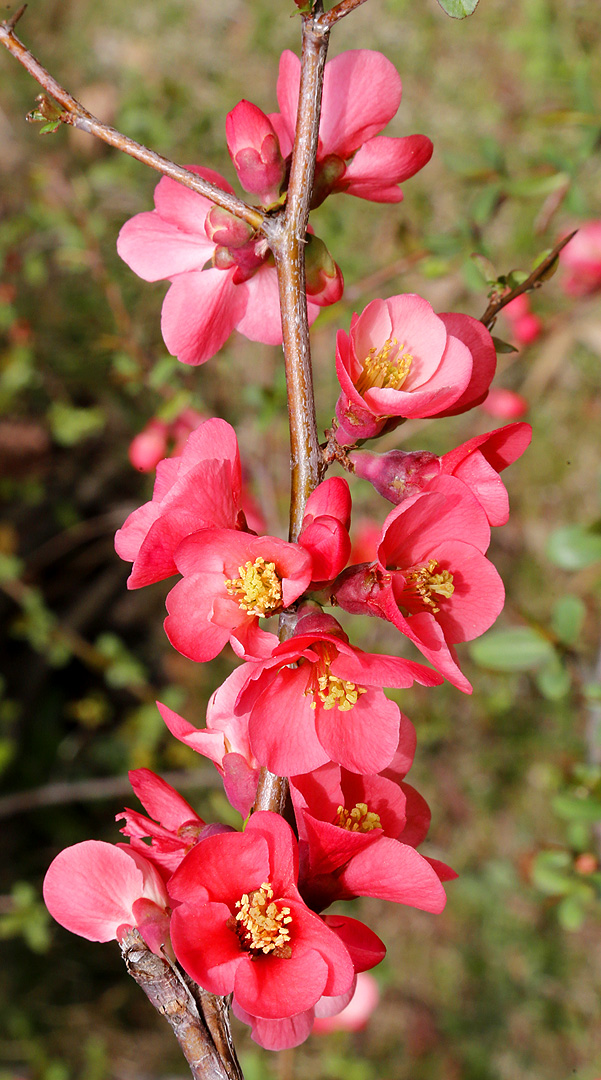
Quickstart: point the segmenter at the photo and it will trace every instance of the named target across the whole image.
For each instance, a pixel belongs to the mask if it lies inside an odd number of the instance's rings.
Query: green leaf
[[[537,888],[548,895],[562,895],[572,891],[574,883],[573,876],[571,872],[572,858],[569,852],[556,850],[538,852],[532,867],[532,881]]]
[[[560,189],[565,186],[569,179],[565,173],[558,173],[551,175],[529,177],[519,180],[515,180],[507,185],[507,194],[516,197],[544,197]]]
[[[60,126],[61,122],[60,120],[46,122],[39,130],[39,134],[42,135],[53,133],[57,131]]]
[[[446,14],[453,18],[462,19],[472,14],[476,8],[479,0],[438,0],[440,7],[444,10]]]
[[[60,445],[70,447],[98,432],[102,429],[105,423],[105,417],[100,407],[82,408],[73,406],[64,402],[56,401],[50,406],[48,417],[54,438]]]
[[[571,686],[571,675],[556,654],[550,662],[537,672],[536,683],[538,688],[545,698],[549,700],[559,700],[568,694]]]
[[[469,649],[471,657],[478,665],[498,671],[527,671],[539,668],[553,660],[555,653],[552,644],[537,631],[529,627],[516,627],[505,630],[496,630],[490,631],[472,643]]]
[[[562,643],[570,646],[576,642],[580,634],[586,613],[586,607],[582,599],[576,595],[568,594],[558,600],[553,609],[551,624],[554,631]]]
[[[560,817],[569,821],[581,821],[593,823],[601,820],[601,804],[593,799],[588,793],[582,797],[571,793],[562,793],[555,797],[552,804],[554,812]]]
[[[580,525],[572,525],[559,528],[550,535],[546,547],[547,557],[556,565],[565,570],[574,571],[582,569],[601,559],[601,535],[590,530]]]

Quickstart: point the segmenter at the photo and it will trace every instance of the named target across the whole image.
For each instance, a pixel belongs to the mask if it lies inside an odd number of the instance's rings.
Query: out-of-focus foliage
[[[212,665],[193,665],[170,649],[162,630],[166,584],[127,593],[127,569],[113,553],[112,533],[151,490],[152,478],[135,474],[126,457],[130,441],[155,414],[169,422],[187,405],[236,425],[249,480],[272,533],[286,534],[288,463],[285,384],[280,352],[233,336],[220,356],[194,371],[167,356],[158,325],[164,286],[139,281],[116,257],[115,236],[126,218],[151,207],[156,177],[140,165],[65,128],[43,136],[25,121],[38,89],[7,55],[0,55],[0,261],[0,603],[6,661],[0,699],[0,771],[5,789],[0,895],[3,972],[0,993],[2,1080],[125,1080],[185,1073],[177,1045],[120,965],[116,946],[88,944],[45,922],[39,900],[43,872],[60,847],[88,838],[118,839],[113,816],[134,797],[102,786],[124,778],[128,767],[193,770],[200,761],[167,734],[153,703],[157,697],[201,725],[208,697],[234,665],[227,652]],[[513,510],[509,525],[495,533],[491,553],[507,585],[507,608],[492,632],[460,653],[476,690],[470,699],[448,686],[398,697],[419,730],[413,779],[432,804],[433,826],[426,850],[458,870],[444,915],[436,918],[377,902],[357,903],[357,910],[385,939],[390,953],[379,971],[384,1001],[364,1034],[319,1036],[278,1064],[237,1030],[247,1077],[365,1080],[593,1080],[601,1074],[599,891],[601,728],[599,486],[601,301],[563,297],[561,268],[530,300],[545,329],[534,345],[500,355],[496,384],[519,392],[529,403],[535,439],[525,458],[505,473]],[[590,217],[600,217],[601,31],[595,0],[482,0],[471,19],[450,21],[433,1],[368,0],[332,34],[332,53],[358,46],[383,50],[401,72],[405,94],[390,134],[427,133],[436,144],[433,160],[406,188],[401,206],[379,206],[336,195],[314,214],[315,228],[345,272],[346,297],[321,315],[312,332],[319,424],[328,426],[337,395],[332,350],[336,329],[374,296],[416,290],[438,309],[482,314],[495,281],[517,283],[560,237]],[[298,16],[264,0],[161,0],[49,1],[29,8],[18,33],[58,78],[96,114],[176,160],[212,166],[234,180],[224,141],[224,117],[242,96],[273,112],[278,59],[282,48],[298,49]],[[377,445],[443,452],[495,424],[477,409],[456,419],[406,424]],[[384,623],[347,618],[352,639],[369,649],[398,650],[402,643]],[[390,508],[361,480],[354,483],[355,517],[382,520]],[[204,817],[224,817],[228,807],[220,791],[199,785],[184,792]],[[513,346],[510,322],[501,314],[493,333]]]

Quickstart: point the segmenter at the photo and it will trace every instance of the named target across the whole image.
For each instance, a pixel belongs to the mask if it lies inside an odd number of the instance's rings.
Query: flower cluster
[[[212,660],[229,644],[241,663],[212,695],[201,730],[163,704],[157,706],[172,735],[216,764],[229,802],[247,821],[242,831],[204,822],[178,793],[146,768],[129,773],[134,790],[149,816],[129,808],[119,815],[126,843],[86,841],[58,854],[45,879],[47,908],[64,927],[93,940],[120,939],[127,928],[137,927],[151,949],[171,953],[195,982],[214,995],[233,995],[233,1009],[263,1047],[280,1048],[301,1043],[315,1023],[342,1012],[353,998],[358,975],[379,963],[386,949],[377,936],[354,918],[326,913],[332,903],[367,895],[437,914],[445,905],[444,882],[456,876],[445,864],[419,853],[431,820],[426,801],[406,780],[416,748],[415,728],[383,688],[434,687],[447,679],[466,693],[472,691],[454,647],[488,630],[503,606],[503,584],[487,555],[492,527],[506,523],[510,507],[500,473],[524,451],[531,437],[528,425],[518,422],[475,437],[440,457],[425,451],[372,453],[357,446],[408,419],[454,416],[483,402],[495,372],[495,349],[487,329],[468,315],[434,312],[426,300],[411,294],[373,301],[338,334],[335,359],[340,391],[330,441],[342,463],[392,504],[365,559],[353,557],[350,538],[351,492],[346,478],[325,478],[310,495],[296,542],[265,534],[261,522],[247,514],[237,436],[228,422],[214,417],[198,424],[173,456],[157,461],[153,498],[131,513],[115,538],[117,554],[132,564],[128,585],[133,590],[179,574],[166,599],[165,631],[174,648],[197,663]],[[243,224],[195,193],[164,178],[156,189],[154,211],[136,216],[120,233],[119,252],[141,276],[172,281],[162,311],[166,345],[186,363],[201,363],[218,350],[234,327],[251,339],[280,341],[276,278],[268,250]],[[338,56],[326,68],[314,204],[339,191],[385,203],[401,200],[399,184],[428,162],[432,146],[423,135],[392,139],[378,134],[399,107],[400,78],[384,56],[361,49]],[[268,116],[246,101],[227,116],[227,143],[239,180],[266,208],[277,203],[285,189],[297,107],[299,62],[284,52],[278,83],[279,113]],[[421,658],[367,653],[354,644],[327,606],[388,621]],[[340,273],[316,240],[309,296],[310,319],[343,289]],[[253,809],[261,769],[288,778],[294,829],[279,814]],[[270,620],[285,612],[291,633],[278,639]],[[226,180],[206,169],[195,170],[228,191]]]

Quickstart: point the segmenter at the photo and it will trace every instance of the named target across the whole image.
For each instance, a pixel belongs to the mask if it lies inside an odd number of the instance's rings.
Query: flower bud
[[[399,450],[393,450],[382,455],[366,451],[353,451],[349,456],[357,475],[369,481],[382,496],[395,504],[399,504],[406,498],[418,493],[433,479],[439,474],[441,469],[440,458],[432,453],[425,451],[406,452]]]
[[[316,236],[310,233],[306,236],[305,258],[307,295],[321,306],[326,306],[336,302],[340,299],[344,286],[342,272],[330,254],[324,242]]]
[[[344,160],[335,154],[330,154],[317,162],[314,182],[314,186],[311,204],[311,209],[315,209],[323,203],[328,195],[334,190],[346,171],[346,166]]]
[[[161,459],[165,457],[167,452],[168,426],[164,421],[154,418],[146,426],[131,442],[128,453],[131,464],[141,472],[149,472],[153,470]]]
[[[285,175],[285,164],[281,154],[278,138],[269,118],[255,105],[243,99],[226,117],[226,134],[228,149],[242,186],[247,191],[261,196],[264,202],[272,202],[278,199],[279,190]]]
[[[244,245],[254,236],[254,230],[250,225],[221,207],[214,205],[209,211],[205,220],[205,230],[209,239],[217,245],[235,249]]]

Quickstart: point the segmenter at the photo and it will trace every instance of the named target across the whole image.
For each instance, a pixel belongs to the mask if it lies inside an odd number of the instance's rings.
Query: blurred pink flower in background
[[[502,313],[510,323],[512,335],[519,345],[527,345],[533,343],[541,334],[543,327],[540,318],[531,311],[529,299],[527,294],[521,294],[503,308]]]
[[[494,418],[511,420],[516,419],[526,414],[530,407],[525,398],[516,392],[509,389],[498,387],[490,390],[486,399],[480,406],[481,410]]]
[[[562,283],[564,291],[570,296],[580,296],[589,295],[601,289],[601,219],[586,222],[560,253],[560,262],[565,271]]]
[[[315,1009],[315,1018],[313,1028],[314,1033],[327,1033],[335,1030],[358,1031],[364,1029],[378,1004],[380,996],[377,980],[367,972],[360,972],[357,976],[357,980],[355,992],[349,1004],[340,1012],[334,1016],[319,1015],[319,1002]]]

